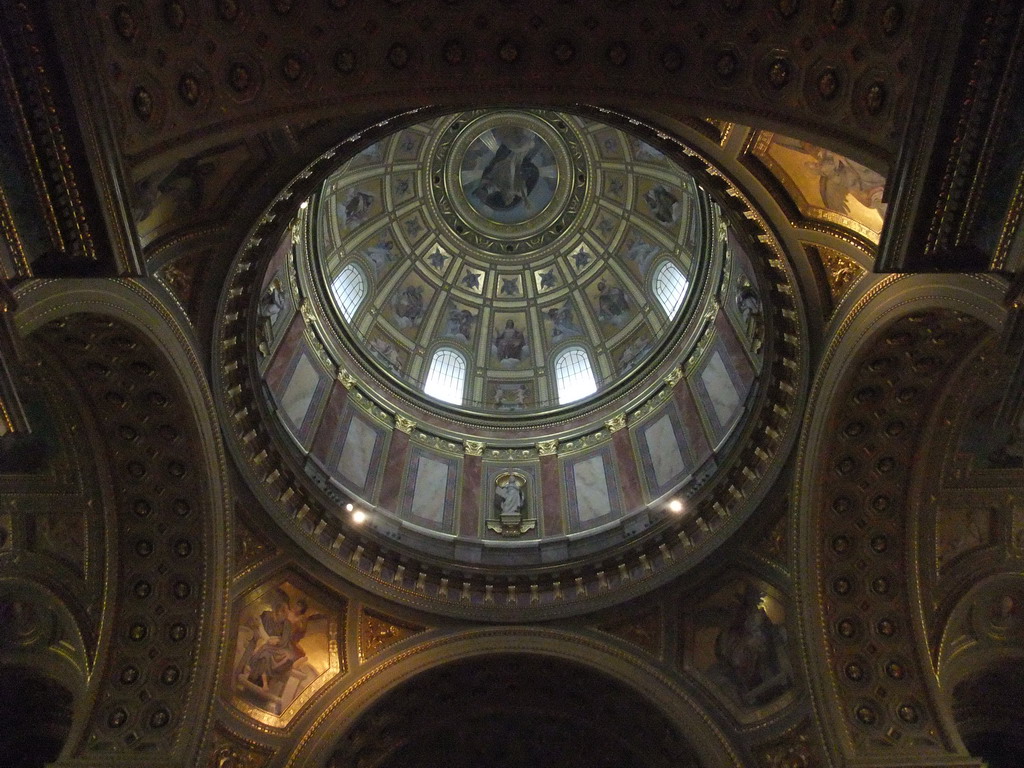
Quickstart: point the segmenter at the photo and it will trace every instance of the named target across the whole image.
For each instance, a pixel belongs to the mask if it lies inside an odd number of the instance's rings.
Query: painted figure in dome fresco
[[[337,202],[336,207],[336,213],[341,227],[351,229],[365,220],[375,199],[372,194],[353,188],[348,190],[344,199]]]
[[[660,248],[657,244],[649,243],[642,238],[638,237],[629,243],[626,253],[626,258],[635,263],[641,275],[646,274],[653,260],[660,252]]]
[[[656,220],[664,224],[674,224],[680,220],[681,214],[679,200],[668,188],[661,184],[657,184],[647,191],[644,197],[645,201]]]
[[[269,690],[280,687],[292,670],[306,655],[301,646],[301,640],[305,637],[310,621],[323,618],[322,614],[309,614],[307,602],[301,598],[292,606],[287,595],[282,592],[274,595],[274,607],[263,611],[253,625],[254,633],[245,654],[242,674],[248,682],[262,689]]]
[[[886,206],[882,201],[885,184],[885,178],[876,172],[843,156],[814,145],[805,144],[803,148],[813,154],[815,160],[807,162],[808,169],[820,176],[820,189],[822,198],[826,207],[843,214],[851,213],[846,197],[851,196],[861,204],[876,211],[884,217]]]
[[[526,384],[521,383],[510,385],[499,385],[495,387],[494,394],[494,399],[495,407],[502,411],[521,411],[525,409],[528,392]]]
[[[401,366],[401,358],[398,350],[393,343],[384,339],[376,338],[369,341],[369,347],[373,353],[395,372],[400,372]]]
[[[571,305],[568,302],[561,307],[553,307],[547,310],[547,315],[552,324],[551,333],[551,337],[552,341],[558,341],[563,338],[580,334],[581,330],[573,321],[573,313]]]
[[[630,311],[628,298],[624,290],[618,286],[610,286],[603,281],[598,284],[598,315],[600,321],[619,327],[625,324],[630,316]]]
[[[650,353],[652,341],[649,337],[644,336],[631,342],[620,354],[618,358],[618,369],[623,373],[630,371],[646,357]]]
[[[525,335],[515,327],[515,320],[507,319],[504,329],[498,329],[493,345],[493,352],[500,361],[513,361],[518,362],[522,360],[527,347]]]
[[[445,337],[458,339],[465,342],[469,342],[472,335],[476,317],[470,310],[453,307],[448,311],[444,334]]]
[[[479,183],[473,194],[490,208],[507,209],[521,203],[530,208],[529,193],[538,180],[539,170],[532,160],[538,137],[531,131],[515,126],[506,126],[492,130],[496,150],[483,171]]]
[[[392,305],[395,315],[397,325],[403,329],[419,325],[425,313],[423,294],[423,286],[417,285],[411,285],[406,287],[392,296]]]
[[[382,240],[364,251],[365,257],[370,261],[374,268],[375,272],[379,274],[382,270],[394,260],[394,243],[389,240]]]
[[[762,605],[763,594],[755,584],[747,583],[737,598],[730,621],[718,634],[714,648],[718,671],[732,683],[741,701],[749,705],[759,705],[771,700],[790,684],[788,664],[786,658],[786,635],[784,626],[773,623]]]

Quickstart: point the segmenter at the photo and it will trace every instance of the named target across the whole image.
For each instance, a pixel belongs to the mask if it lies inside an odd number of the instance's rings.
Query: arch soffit
[[[167,307],[162,288],[154,280],[116,279],[35,280],[18,286],[14,292],[18,305],[14,326],[24,338],[43,330],[48,323],[81,313],[114,320],[146,343],[160,360],[170,366],[175,376],[170,386],[185,396],[185,418],[199,435],[198,444],[189,447],[199,455],[195,464],[205,476],[205,494],[198,506],[208,514],[202,529],[224,535],[205,535],[201,543],[204,561],[200,569],[203,581],[199,590],[204,602],[199,632],[194,641],[194,658],[214,661],[195,665],[181,684],[189,686],[182,714],[197,706],[204,712],[202,727],[179,728],[174,743],[177,752],[190,758],[200,749],[211,714],[202,703],[212,700],[223,643],[222,638],[227,612],[228,543],[232,541],[232,521],[226,457],[205,372],[180,309]],[[121,637],[127,636],[128,611],[121,611],[113,620],[106,618],[95,665],[98,671],[110,663]],[[90,686],[90,699],[97,708],[102,700],[101,691],[110,675],[94,674]],[[113,558],[108,564],[112,588],[119,565]],[[100,713],[96,708],[87,716],[95,721]],[[73,747],[74,733],[66,746]]]
[[[826,610],[830,590],[822,561],[823,542],[831,541],[830,526],[836,526],[839,516],[827,513],[822,487],[830,466],[844,405],[841,396],[854,382],[865,356],[871,353],[881,334],[912,314],[936,310],[965,314],[995,332],[1001,327],[1006,314],[1002,302],[1006,282],[993,276],[978,276],[965,283],[962,278],[933,275],[889,275],[863,281],[845,301],[850,310],[839,325],[831,329],[831,339],[823,353],[811,388],[805,420],[798,443],[793,490],[793,509],[790,534],[793,562],[798,564],[795,582],[802,658],[818,720],[837,765],[846,764],[856,751],[849,730],[858,710],[841,697],[844,667],[830,646],[831,623],[836,623]],[[948,752],[965,755],[949,712],[944,708],[930,664],[921,664],[918,671],[927,706],[935,713],[940,739]],[[911,609],[906,619],[912,626],[905,643],[908,652],[927,662],[928,650],[920,604],[916,567],[903,575]],[[923,427],[929,409],[924,398],[921,419],[912,432]],[[907,477],[905,496],[914,496],[913,475]],[[918,511],[910,497],[906,500],[910,516]],[[916,527],[909,522],[906,531]]]
[[[323,763],[349,728],[387,694],[426,671],[451,663],[502,654],[519,654],[541,656],[578,664],[627,686],[650,702],[678,727],[703,765],[712,768],[744,765],[740,751],[693,697],[662,671],[640,659],[595,639],[557,630],[523,627],[496,627],[469,631],[456,635],[429,640],[403,653],[395,655],[354,681],[347,681],[326,692],[327,702],[293,725],[291,730],[302,734],[291,754],[271,764],[271,768],[292,768]]]

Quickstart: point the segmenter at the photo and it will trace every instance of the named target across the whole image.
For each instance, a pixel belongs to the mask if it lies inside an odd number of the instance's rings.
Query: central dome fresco
[[[315,236],[319,264],[347,340],[386,376],[432,403],[500,417],[548,411],[595,397],[624,381],[662,346],[688,307],[689,288],[701,266],[712,211],[691,176],[648,144],[607,126],[549,112],[486,111],[452,115],[413,127],[367,147],[328,178],[317,201]]]
[[[280,194],[240,253],[224,293],[222,343],[216,349],[235,435],[231,442],[258,497],[296,541],[328,567],[386,596],[461,615],[502,614],[514,606],[552,615],[571,613],[622,588],[645,590],[701,560],[749,515],[778,473],[796,397],[804,391],[803,326],[789,263],[760,215],[709,159],[635,121],[590,110],[584,115],[544,110],[494,109],[461,112],[403,124],[382,123],[326,153]],[[710,187],[734,210],[726,214]]]

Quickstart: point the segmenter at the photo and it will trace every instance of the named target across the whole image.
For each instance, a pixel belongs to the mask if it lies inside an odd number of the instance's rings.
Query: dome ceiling
[[[804,391],[803,326],[789,264],[758,213],[712,164],[699,180],[679,164],[685,154],[700,169],[703,156],[624,121],[540,111],[502,109],[450,114],[395,128],[383,123],[364,139],[329,153],[312,165],[300,196],[286,189],[287,216],[268,213],[239,257],[225,295],[248,296],[246,326],[224,325],[224,364],[244,366],[253,385],[236,390],[241,452],[256,487],[285,484],[262,501],[316,558],[368,588],[442,611],[501,614],[521,588],[530,591],[529,609],[556,616],[613,596],[581,587],[590,579],[605,585],[603,562],[617,562],[618,583],[645,590],[700,561],[754,509],[777,475],[796,393]],[[594,391],[564,397],[558,362],[570,352],[593,372]],[[459,391],[435,389],[431,371],[439,358],[464,371]],[[734,211],[727,213],[707,189],[724,184]],[[761,232],[754,239],[728,222]]]
[[[319,266],[338,307],[343,333],[381,370],[416,393],[423,390],[440,350],[449,350],[462,376],[434,398],[496,416],[544,411],[603,392],[630,375],[683,324],[695,302],[684,302],[704,251],[709,204],[690,174],[649,144],[605,123],[554,112],[494,110],[450,115],[414,125],[368,146],[325,180],[313,223]],[[571,362],[590,371],[593,381],[571,392],[564,386]]]

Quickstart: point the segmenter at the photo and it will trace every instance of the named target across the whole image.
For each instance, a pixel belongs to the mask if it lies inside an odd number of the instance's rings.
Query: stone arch
[[[529,656],[565,662],[595,673],[638,695],[668,720],[685,738],[703,767],[744,765],[741,754],[722,729],[679,684],[659,669],[644,661],[594,639],[563,631],[517,627],[472,630],[455,636],[434,639],[388,659],[384,664],[369,670],[359,680],[340,683],[327,693],[328,703],[295,725],[294,730],[301,735],[292,753],[273,766],[325,765],[339,741],[361,716],[403,685],[424,673],[452,663],[503,656]]]
[[[814,706],[836,765],[864,759],[948,760],[950,765],[975,765],[966,753],[942,699],[929,658],[920,605],[916,537],[920,472],[914,472],[912,457],[932,415],[931,403],[963,355],[1003,322],[1002,282],[985,276],[966,284],[940,276],[888,276],[863,287],[859,299],[827,348],[815,380],[797,454],[792,528],[803,655]]]
[[[160,749],[173,759],[191,763],[202,742],[208,723],[188,721],[187,713],[205,706],[213,691],[225,617],[227,549],[231,537],[225,457],[203,368],[181,318],[168,310],[146,280],[79,280],[36,281],[18,286],[16,328],[79,381],[83,399],[93,413],[116,481],[111,506],[105,510],[108,538],[103,618],[96,663],[82,702],[88,709],[64,751],[64,755],[88,761],[105,754]]]
[[[961,738],[970,752],[981,757],[994,768],[1019,764],[1024,754],[1024,739],[1021,735],[1021,726],[1024,721],[1024,616],[1021,609],[1024,598],[1024,580],[1020,573],[1009,569],[985,577],[963,593],[951,611],[943,632],[937,674]]]

